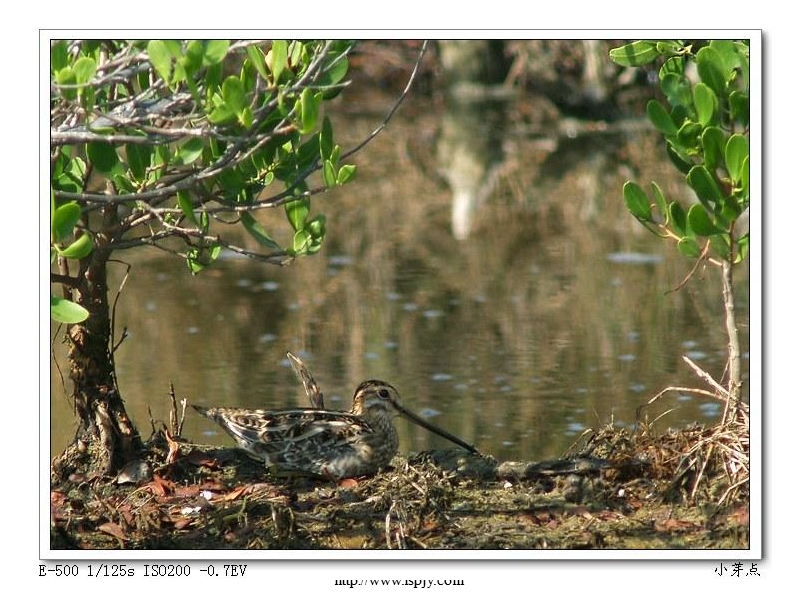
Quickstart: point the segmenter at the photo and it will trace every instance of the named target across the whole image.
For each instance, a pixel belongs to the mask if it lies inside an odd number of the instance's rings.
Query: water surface
[[[521,119],[523,99],[502,103],[503,119],[454,115],[442,104],[411,97],[382,134],[355,157],[360,171],[354,183],[314,199],[312,211],[328,214],[328,233],[322,252],[283,269],[225,254],[214,267],[193,278],[177,258],[143,248],[115,256],[133,265],[116,307],[117,339],[125,328],[127,336],[116,355],[120,389],[140,433],[149,436],[151,414],[156,423],[167,419],[169,386],[195,404],[273,408],[309,404],[284,355],[289,349],[305,359],[332,408],[349,409],[352,390],[365,378],[379,378],[395,384],[409,408],[500,459],[547,459],[563,453],[586,428],[635,422],[637,409],[668,385],[701,386],[680,357],[687,355],[720,380],[724,375],[726,343],[721,314],[720,274],[709,267],[678,292],[672,292],[693,266],[669,244],[647,233],[623,208],[620,191],[625,179],[657,180],[671,198],[689,198],[686,186],[666,161],[659,140],[648,128],[563,122],[533,129]],[[670,394],[646,412],[661,427],[716,419],[720,408],[700,396]],[[52,377],[52,455],[61,450],[75,432],[60,369],[65,370],[62,346],[56,345]],[[334,126],[354,143],[375,128],[380,114],[342,100],[334,117]],[[448,446],[448,442],[400,420],[401,453]],[[193,413],[187,414],[184,436],[205,443],[230,444],[222,430]],[[738,270],[742,350],[749,348],[747,267]],[[260,217],[267,227],[283,223],[282,210]],[[125,271],[122,264],[113,266],[112,296]],[[493,146],[486,145],[486,122],[493,123]]]

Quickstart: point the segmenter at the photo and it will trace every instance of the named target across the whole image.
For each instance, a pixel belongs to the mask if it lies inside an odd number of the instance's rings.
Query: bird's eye
[[[383,388],[378,391],[378,395],[382,398],[387,399],[391,396],[386,388]]]

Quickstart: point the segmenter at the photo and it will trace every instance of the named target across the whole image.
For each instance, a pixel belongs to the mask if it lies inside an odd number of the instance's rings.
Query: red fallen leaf
[[[76,484],[84,483],[89,480],[85,475],[78,473],[73,473],[69,475],[68,479],[71,483]]]
[[[127,541],[127,537],[122,529],[118,524],[111,522],[101,524],[98,528],[98,530],[113,536],[123,541]]]
[[[135,518],[131,511],[131,507],[128,503],[124,505],[120,506],[119,511],[125,522],[128,526],[132,526],[135,522]]]
[[[242,496],[248,491],[250,486],[240,486],[219,498],[223,501],[228,501],[235,500]]]
[[[552,513],[546,510],[532,510],[530,511],[525,511],[519,515],[519,519],[532,525],[543,525],[551,523],[555,521],[554,516]]]
[[[654,523],[654,529],[660,532],[687,531],[697,528],[694,522],[670,518],[663,521]]]
[[[602,521],[618,520],[624,516],[618,512],[610,510],[602,510],[594,514],[594,517]]]
[[[51,506],[55,506],[60,507],[66,503],[68,498],[66,494],[62,492],[57,490],[52,490],[50,496]]]
[[[198,495],[203,488],[196,484],[185,486],[176,486],[174,491],[174,495],[179,498],[194,497]]]
[[[223,492],[228,489],[227,485],[222,482],[218,480],[207,480],[200,484],[200,489],[215,492]]]
[[[173,494],[172,493],[176,484],[168,480],[163,478],[156,473],[154,473],[152,481],[142,487],[142,489],[147,490],[156,496],[162,497]]]
[[[590,519],[594,517],[593,516],[587,507],[582,505],[571,507],[566,511],[568,515],[580,516],[586,519]]]
[[[750,520],[750,515],[748,507],[739,507],[732,513],[731,517],[734,523],[741,525],[748,525]]]
[[[278,487],[273,484],[264,482],[254,483],[249,485],[246,490],[248,494],[258,494],[265,497],[274,498],[281,496],[285,497],[283,491]]]
[[[184,518],[177,519],[173,521],[173,526],[175,530],[181,530],[192,524],[192,520],[184,517]]]
[[[439,529],[440,525],[437,521],[433,520],[426,520],[421,523],[420,527],[420,531],[424,533],[430,533],[435,531]]]

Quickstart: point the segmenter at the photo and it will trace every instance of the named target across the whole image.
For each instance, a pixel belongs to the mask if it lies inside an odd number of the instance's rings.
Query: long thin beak
[[[480,452],[473,446],[465,442],[457,437],[434,425],[424,420],[395,403],[394,406],[398,413],[412,422],[458,445],[474,454],[480,454]]]

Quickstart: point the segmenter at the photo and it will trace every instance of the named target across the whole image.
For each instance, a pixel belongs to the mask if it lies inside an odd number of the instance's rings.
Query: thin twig
[[[380,125],[364,140],[356,146],[342,155],[342,158],[346,158],[361,150],[365,146],[383,130],[388,124],[388,123],[408,94],[412,85],[416,78],[423,58],[427,49],[428,44],[428,40],[424,40],[419,52],[417,59],[404,89],[398,99]]]
[[[705,381],[718,392],[718,399],[728,402],[730,398],[728,391],[718,383],[706,372],[690,359],[686,356],[682,356],[683,360],[692,368],[699,377]]]

